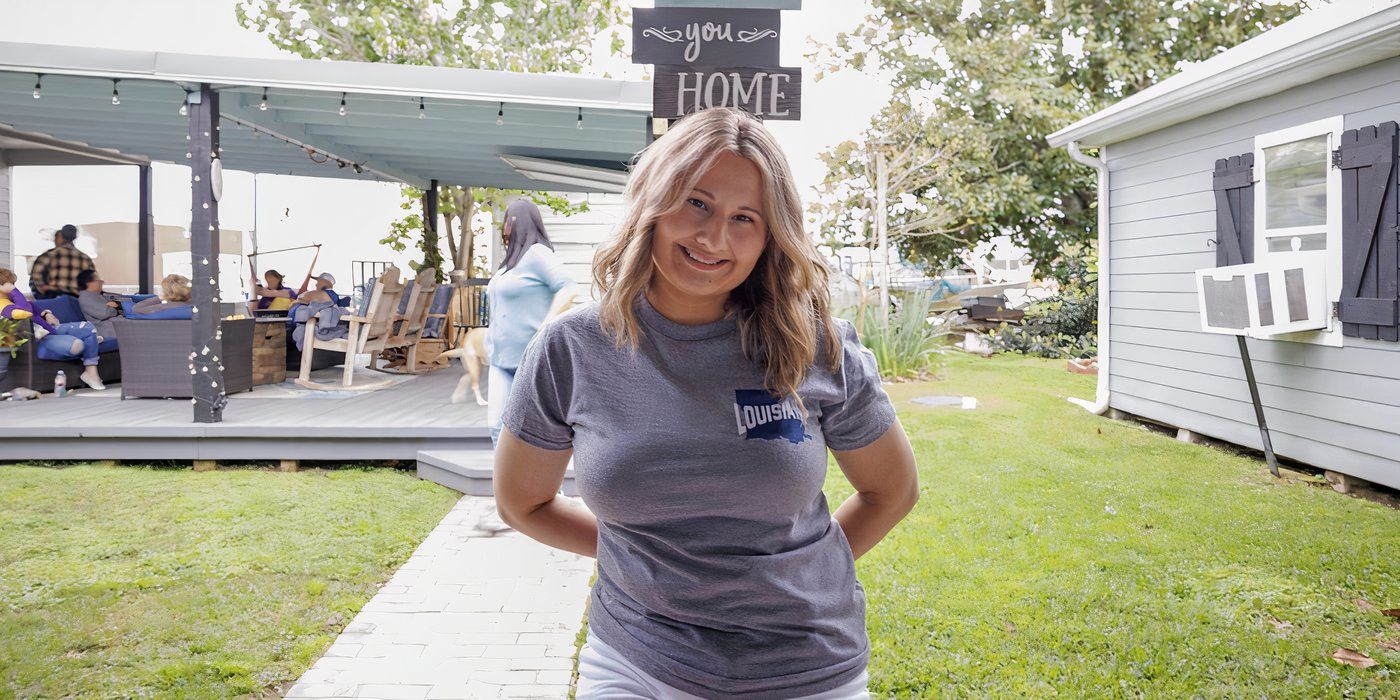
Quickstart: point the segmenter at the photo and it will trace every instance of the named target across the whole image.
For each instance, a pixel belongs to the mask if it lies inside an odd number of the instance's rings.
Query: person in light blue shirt
[[[575,283],[567,275],[544,228],[539,208],[530,200],[522,199],[511,203],[505,213],[502,236],[507,248],[505,260],[486,286],[490,319],[486,342],[489,362],[487,420],[493,445],[498,441],[502,427],[502,418],[517,368],[527,346],[544,323],[568,307],[575,295]]]

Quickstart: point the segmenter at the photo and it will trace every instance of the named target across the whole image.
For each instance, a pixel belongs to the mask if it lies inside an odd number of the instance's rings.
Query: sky
[[[262,35],[238,25],[231,0],[0,0],[0,40],[296,60],[274,48]],[[877,75],[841,71],[814,82],[815,69],[802,59],[813,41],[830,42],[842,30],[857,26],[869,10],[868,0],[805,0],[803,10],[783,12],[782,65],[804,67],[803,121],[767,123],[785,149],[804,200],[812,201],[812,189],[825,173],[817,156],[825,149],[857,135],[889,97],[887,82]],[[349,270],[351,260],[390,260],[404,267],[411,255],[395,254],[376,242],[403,213],[398,185],[264,175],[257,178],[256,219],[262,249],[327,241],[320,262],[334,270]],[[14,172],[12,217],[15,254],[34,254],[47,247],[42,231],[69,222],[135,221],[136,215],[136,170],[124,167],[19,168]],[[155,200],[157,224],[187,226],[189,215],[188,171],[179,165],[157,166]],[[252,176],[226,172],[226,194],[221,203],[221,222],[225,229],[249,230],[255,220]],[[600,41],[588,72],[607,71],[618,77],[640,78],[641,67],[631,65],[625,57],[609,57]],[[282,266],[292,268],[311,262],[289,252]],[[650,0],[638,0],[633,6],[651,6]]]

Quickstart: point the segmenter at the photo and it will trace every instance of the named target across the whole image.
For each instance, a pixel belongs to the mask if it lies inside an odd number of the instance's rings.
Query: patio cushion
[[[447,314],[453,297],[454,287],[450,285],[441,285],[436,290],[429,308],[429,314]],[[423,338],[442,338],[446,319],[440,318],[428,318],[425,322],[425,326],[422,333]]]
[[[52,312],[58,319],[60,323],[68,323],[81,322],[86,320],[82,313],[77,297],[64,295],[53,299],[34,300],[33,304],[36,310],[36,314],[45,310]]]
[[[176,307],[148,313],[137,313],[132,310],[136,302],[132,301],[121,301],[123,315],[127,318],[135,320],[191,320],[193,313],[193,306]]]

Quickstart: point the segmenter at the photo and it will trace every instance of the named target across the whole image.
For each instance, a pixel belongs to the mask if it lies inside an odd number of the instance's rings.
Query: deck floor
[[[304,460],[413,459],[419,450],[477,448],[488,435],[484,409],[469,397],[466,403],[452,404],[449,399],[463,372],[455,365],[411,377],[396,377],[393,385],[376,391],[358,392],[308,391],[288,384],[257,387],[252,391],[230,396],[221,424],[192,423],[192,406],[188,399],[120,399],[119,384],[99,393],[83,390],[61,399],[50,396],[27,402],[0,402],[0,422],[5,437],[0,438],[0,459],[300,459]],[[362,369],[356,371],[356,381],[382,379],[389,375]],[[318,382],[340,377],[340,369],[318,371]],[[481,379],[483,395],[487,376],[483,371]]]

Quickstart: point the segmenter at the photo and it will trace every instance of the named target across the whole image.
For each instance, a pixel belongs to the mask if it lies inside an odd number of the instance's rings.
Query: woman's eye
[[[752,222],[752,219],[746,215],[737,215],[736,219],[746,222]]]
[[[703,201],[693,198],[692,198],[687,201],[694,206],[701,209],[706,209],[707,205]]]

